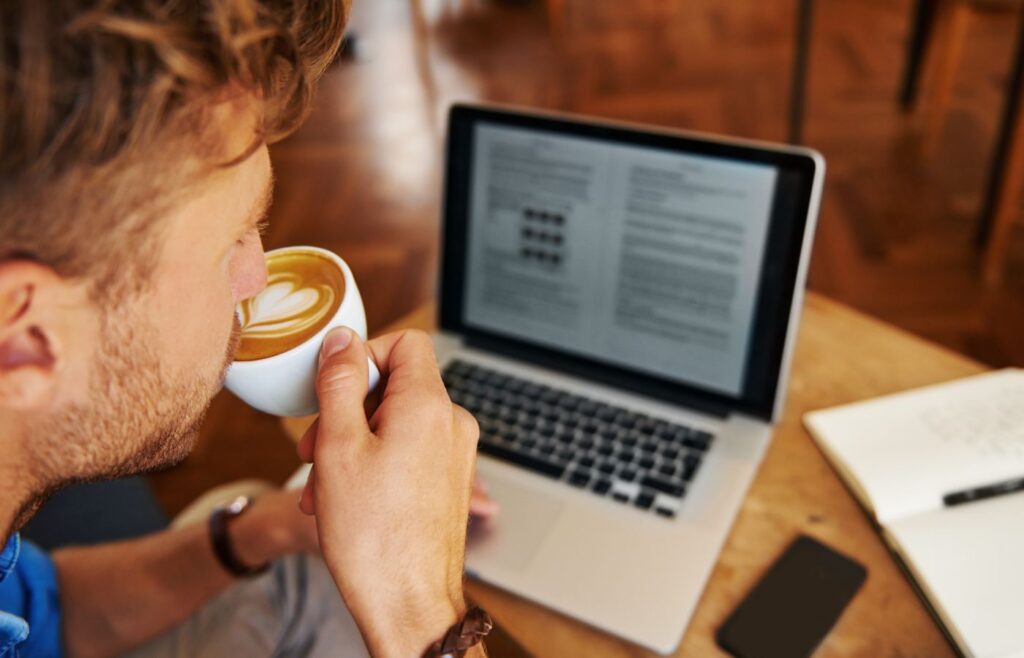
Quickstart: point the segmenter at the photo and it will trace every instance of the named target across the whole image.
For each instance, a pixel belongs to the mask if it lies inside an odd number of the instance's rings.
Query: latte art
[[[315,252],[298,249],[294,251],[276,252],[268,257],[268,280],[266,288],[258,295],[240,304],[239,313],[242,334],[235,359],[241,361],[262,359],[284,352],[301,344],[313,336],[329,322],[336,313],[344,294],[344,277],[336,264]]]
[[[304,331],[320,322],[326,317],[335,297],[335,291],[327,285],[319,285],[315,288],[305,287],[299,277],[293,273],[283,272],[268,279],[267,288],[254,299],[243,305],[241,323],[244,334],[252,338],[273,339]]]

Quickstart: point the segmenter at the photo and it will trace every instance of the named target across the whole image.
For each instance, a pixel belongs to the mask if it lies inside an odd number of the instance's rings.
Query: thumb
[[[334,329],[326,335],[321,349],[320,362],[316,388],[320,407],[319,436],[361,436],[370,433],[363,402],[367,393],[368,381],[366,348],[354,331],[344,327]]]

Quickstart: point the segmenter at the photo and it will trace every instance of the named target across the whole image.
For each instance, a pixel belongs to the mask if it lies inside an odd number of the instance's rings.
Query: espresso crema
[[[273,253],[267,256],[268,276],[267,286],[261,293],[238,306],[242,333],[235,357],[237,361],[249,361],[267,358],[297,347],[319,332],[336,314],[345,293],[345,279],[340,267],[332,260],[314,251],[295,249]]]

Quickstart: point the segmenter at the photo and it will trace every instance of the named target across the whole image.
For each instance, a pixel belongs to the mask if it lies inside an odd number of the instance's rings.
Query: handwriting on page
[[[921,420],[927,428],[943,441],[960,445],[984,456],[1007,459],[1024,459],[1024,388],[1018,384],[987,390],[985,397],[973,397],[946,401],[942,404],[922,411]]]

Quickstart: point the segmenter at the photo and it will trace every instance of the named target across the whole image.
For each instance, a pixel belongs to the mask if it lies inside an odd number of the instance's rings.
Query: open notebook
[[[1024,657],[1024,491],[946,507],[942,498],[949,494],[1024,477],[1024,370],[1010,369],[808,414],[803,419],[814,438],[879,527],[891,549],[897,554],[941,624],[964,655],[979,658]]]

